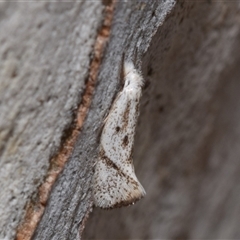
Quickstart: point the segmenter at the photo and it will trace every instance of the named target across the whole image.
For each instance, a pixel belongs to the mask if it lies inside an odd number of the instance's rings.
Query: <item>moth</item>
[[[133,204],[140,199],[146,194],[144,189],[136,177],[133,164],[133,145],[136,125],[139,113],[139,103],[142,91],[143,79],[142,77],[135,68],[132,62],[124,62],[123,67],[123,72],[124,86],[121,92],[117,96],[105,121],[100,139],[100,143],[98,159],[95,167],[95,171],[93,177],[93,198],[95,206],[103,208],[111,208],[125,206]]]

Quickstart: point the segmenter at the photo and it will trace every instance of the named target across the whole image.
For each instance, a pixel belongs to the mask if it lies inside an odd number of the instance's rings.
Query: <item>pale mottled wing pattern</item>
[[[133,146],[135,129],[137,121],[139,108],[139,104],[141,93],[141,88],[142,80],[140,75],[136,76],[136,72],[130,72],[131,73],[126,76],[124,88],[117,97],[113,104],[104,126],[101,137],[100,149],[98,162],[97,162],[93,179],[94,193],[94,201],[95,205],[104,208],[111,208],[117,206],[129,205],[129,204],[133,203],[145,195],[145,191],[138,180],[135,174],[132,159],[132,150]]]

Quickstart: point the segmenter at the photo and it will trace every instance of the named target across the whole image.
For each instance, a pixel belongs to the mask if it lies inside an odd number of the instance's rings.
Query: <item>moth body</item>
[[[93,178],[93,197],[95,206],[98,206],[102,208],[110,208],[123,206],[132,204],[141,198],[145,195],[145,191],[135,174],[132,157],[135,130],[139,112],[139,103],[141,95],[143,80],[141,76],[134,67],[132,63],[124,63],[124,86],[122,90],[116,98],[107,117],[102,133],[100,141],[99,157],[95,167],[95,172]]]

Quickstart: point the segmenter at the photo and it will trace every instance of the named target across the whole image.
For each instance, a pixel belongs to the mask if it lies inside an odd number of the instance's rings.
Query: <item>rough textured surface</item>
[[[48,3],[44,2],[24,3],[11,3],[6,1],[0,3],[0,114],[0,184],[1,188],[0,201],[0,239],[12,239],[15,233],[16,228],[24,214],[23,208],[41,183],[49,167],[49,161],[58,150],[62,139],[73,122],[73,114],[79,103],[81,95],[85,87],[85,80],[88,74],[89,61],[96,35],[98,26],[101,22],[102,10],[102,4],[98,1],[93,2],[83,1],[79,3]]]
[[[63,172],[56,183],[49,200],[46,210],[40,223],[34,235],[34,239],[57,239],[61,238],[66,239],[77,239],[79,223],[84,222],[83,213],[86,214],[91,208],[91,200],[92,196],[91,187],[92,170],[96,160],[99,135],[104,119],[121,84],[120,75],[121,62],[123,51],[126,58],[132,56],[134,52],[138,55],[142,55],[143,51],[149,44],[154,31],[166,15],[166,12],[171,10],[174,2],[168,1],[167,3],[154,1],[150,4],[136,3],[130,1],[126,3],[122,2],[118,2],[112,30],[112,36],[109,43],[98,79],[98,83],[91,108],[78,140],[76,147]],[[130,26],[137,30],[130,34]]]
[[[160,27],[153,38],[150,46],[143,58],[142,71],[147,84],[142,99],[140,120],[137,131],[134,154],[134,163],[136,167],[136,173],[145,188],[147,193],[146,197],[134,206],[110,211],[95,209],[87,223],[83,239],[239,239],[240,201],[239,187],[240,155],[239,147],[240,143],[239,130],[240,115],[239,108],[240,100],[239,96],[240,60],[239,50],[240,46],[240,7],[238,1],[203,1],[199,2],[189,1],[181,1],[172,11]]]
[[[239,239],[240,202],[239,187],[239,132],[240,127],[239,96],[240,59],[239,55],[240,37],[239,3],[235,1],[181,1],[175,5],[175,0],[153,1],[119,1],[116,8],[112,33],[98,79],[93,101],[72,155],[55,184],[40,223],[32,239],[79,239],[79,225],[83,229],[88,214],[92,207],[91,190],[92,172],[98,151],[99,137],[104,119],[110,108],[113,100],[120,88],[120,64],[123,52],[126,59],[133,58],[137,68],[142,70],[146,84],[142,99],[141,114],[136,137],[134,156],[134,163],[137,175],[147,192],[146,197],[134,206],[108,211],[95,209],[86,225],[84,239],[210,239]],[[57,152],[64,134],[71,125],[74,113],[84,88],[84,81],[88,71],[89,57],[101,17],[103,4],[99,1],[63,4],[47,3],[0,3],[0,31],[5,33],[0,36],[1,75],[0,96],[0,148],[1,152],[0,173],[1,194],[0,199],[0,238],[12,239],[16,228],[24,212],[23,207],[42,181],[47,171],[51,157]]]

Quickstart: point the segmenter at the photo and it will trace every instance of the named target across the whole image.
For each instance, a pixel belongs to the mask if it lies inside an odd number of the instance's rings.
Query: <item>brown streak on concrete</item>
[[[88,79],[86,83],[86,88],[80,105],[77,112],[77,118],[72,132],[69,137],[65,140],[61,149],[57,155],[51,159],[51,163],[45,180],[38,190],[37,199],[33,199],[27,204],[26,209],[26,213],[24,218],[22,222],[17,231],[16,238],[18,240],[30,240],[43,214],[49,196],[53,185],[57,177],[64,167],[64,166],[72,152],[77,138],[79,134],[87,114],[88,110],[90,106],[95,85],[97,78],[98,72],[101,62],[104,49],[109,37],[110,33],[110,29],[112,21],[114,8],[116,3],[114,0],[110,5],[105,7],[105,18],[103,24],[99,30],[96,40],[94,48],[94,57],[90,65],[90,70]],[[87,213],[86,218],[81,225],[81,233],[84,227],[87,217],[89,213]]]

